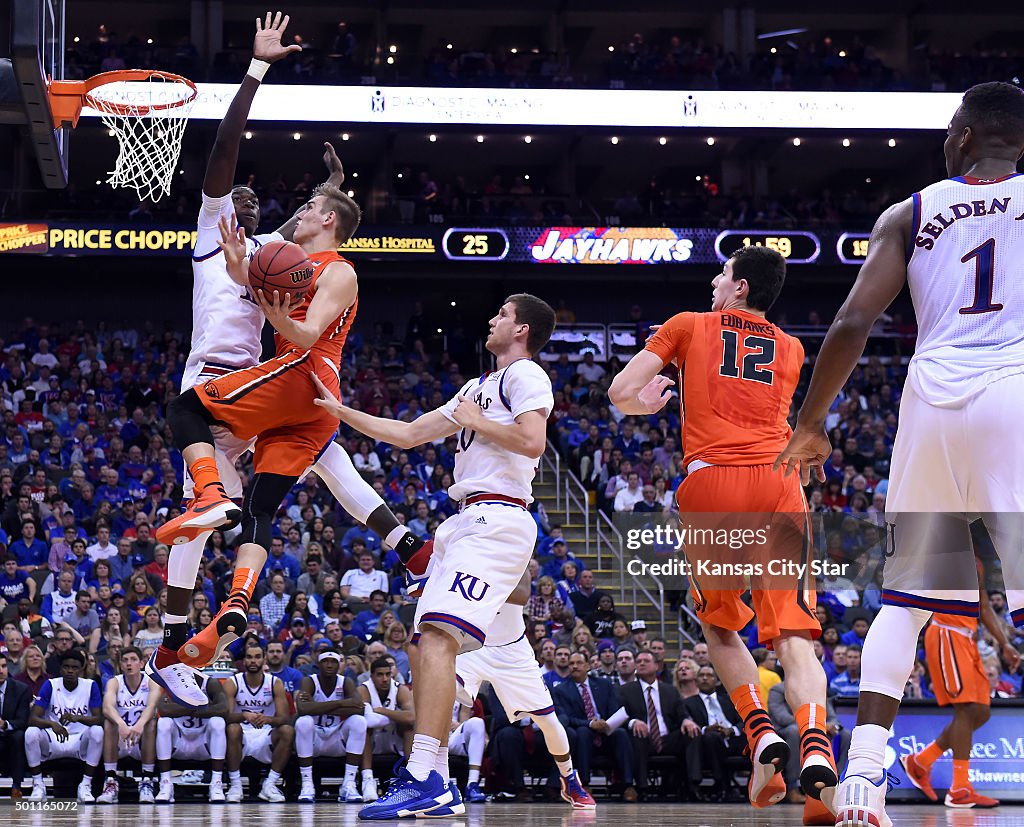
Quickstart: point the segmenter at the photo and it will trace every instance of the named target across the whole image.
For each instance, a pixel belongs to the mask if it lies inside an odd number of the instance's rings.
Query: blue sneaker
[[[465,814],[466,810],[461,794],[454,780],[449,780],[447,787],[448,791],[452,794],[452,801],[427,812],[418,812],[416,815],[421,818],[440,818]]]
[[[451,790],[452,785],[446,786],[437,772],[432,770],[424,781],[419,781],[412,776],[406,768],[402,767],[384,795],[376,801],[366,805],[359,812],[359,818],[363,820],[384,820],[423,815],[438,808],[453,805],[454,799]]]
[[[486,801],[486,796],[481,790],[478,782],[475,782],[467,784],[465,800],[470,803],[482,803]]]

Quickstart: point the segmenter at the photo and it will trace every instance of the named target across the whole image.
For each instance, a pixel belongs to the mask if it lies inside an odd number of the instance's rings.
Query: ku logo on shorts
[[[466,600],[477,602],[482,601],[490,588],[490,584],[473,575],[471,575],[461,572],[457,572],[449,591],[454,593],[457,589]]]

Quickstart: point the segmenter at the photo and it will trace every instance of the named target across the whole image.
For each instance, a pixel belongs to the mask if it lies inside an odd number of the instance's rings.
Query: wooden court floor
[[[17,810],[6,800],[0,808],[0,822],[26,827],[207,827],[352,827],[367,823],[357,821],[358,806],[324,802],[313,805],[248,803],[240,805],[178,804],[170,806],[143,806],[132,804],[105,806],[80,805],[76,811],[60,810],[37,811]],[[544,803],[528,804],[485,804],[468,807],[466,815],[455,819],[434,819],[433,824],[456,824],[468,827],[677,827],[758,827],[762,825],[801,825],[801,807],[781,805],[765,810],[755,810],[745,805],[642,804],[600,803],[596,812],[572,812],[564,805]],[[939,806],[893,804],[888,811],[896,827],[1024,827],[1024,806],[1007,805],[991,811],[955,811]],[[66,806],[69,802],[52,801],[48,804]]]

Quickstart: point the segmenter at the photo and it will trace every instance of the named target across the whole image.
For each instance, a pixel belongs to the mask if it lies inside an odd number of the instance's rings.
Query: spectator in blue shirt
[[[418,500],[415,507],[415,517],[408,522],[407,526],[414,535],[424,540],[429,539],[429,532],[427,527],[430,519],[429,508],[427,504],[424,500]]]
[[[626,420],[623,424],[621,433],[614,443],[614,447],[622,451],[623,457],[633,462],[637,459],[644,444],[634,432],[634,426],[630,420]]]
[[[19,570],[27,574],[35,570],[47,568],[49,551],[46,543],[36,537],[37,527],[35,522],[30,520],[23,523],[21,529],[21,537],[10,544],[8,554],[17,560]]]
[[[840,639],[842,643],[848,646],[857,646],[862,648],[864,644],[869,625],[867,618],[861,616],[854,619],[850,630],[843,634]]]
[[[551,551],[552,555],[543,565],[541,571],[542,576],[547,576],[556,581],[562,579],[562,568],[567,561],[571,561],[576,562],[579,570],[582,571],[585,567],[568,549],[564,540],[556,540],[552,546]]]
[[[381,539],[376,533],[369,529],[364,524],[358,523],[348,530],[342,538],[342,547],[348,551],[352,552],[352,544],[354,540],[359,539],[363,540],[366,548],[373,552],[375,558],[379,558],[381,549]]]
[[[276,537],[271,540],[270,552],[261,576],[267,578],[273,571],[281,571],[294,587],[295,582],[302,572],[299,562],[296,558],[285,552],[283,538]]]
[[[34,601],[35,595],[36,583],[18,568],[18,561],[13,557],[8,557],[4,562],[0,577],[0,596],[10,605],[16,605],[19,599],[26,597]]]
[[[115,515],[112,524],[112,534],[117,537],[123,536],[135,528],[136,520],[136,508],[135,501],[125,493],[125,495],[120,502],[120,509]]]
[[[303,675],[300,671],[285,663],[285,646],[281,641],[273,640],[266,645],[266,658],[268,669],[271,675],[280,679],[284,685],[287,692],[292,695],[299,689]]]
[[[119,484],[119,475],[117,470],[108,467],[106,475],[102,485],[97,488],[96,493],[97,500],[101,500],[105,499],[114,504],[121,503],[127,498],[127,490]]]
[[[862,650],[859,644],[847,647],[846,660],[846,670],[835,677],[831,684],[831,688],[838,697],[849,698],[857,698],[860,690],[861,656]]]
[[[374,590],[369,597],[369,607],[358,614],[353,622],[353,630],[356,636],[364,640],[369,640],[375,630],[380,618],[387,607],[387,594],[380,590]]]
[[[131,538],[123,537],[117,541],[117,554],[107,558],[111,568],[111,579],[124,585],[128,583],[134,570]]]

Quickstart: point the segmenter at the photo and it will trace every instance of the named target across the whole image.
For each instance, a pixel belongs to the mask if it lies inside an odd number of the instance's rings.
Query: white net
[[[180,79],[155,73],[144,79],[111,82],[93,89],[86,99],[86,105],[96,110],[105,124],[118,141],[119,150],[114,169],[109,174],[107,181],[112,187],[129,187],[135,190],[140,200],[156,201],[170,193],[181,148],[182,139],[195,96],[195,89]]]

